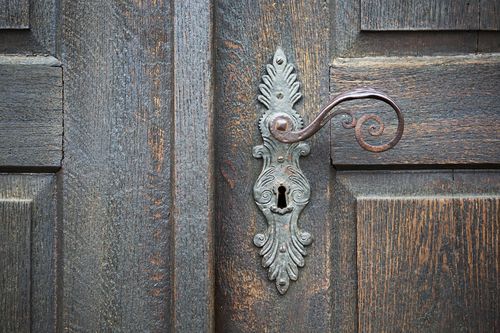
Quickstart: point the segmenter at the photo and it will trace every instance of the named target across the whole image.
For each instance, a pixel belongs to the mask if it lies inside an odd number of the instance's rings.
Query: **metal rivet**
[[[283,131],[287,131],[288,127],[288,121],[286,119],[282,118],[277,118],[276,121],[275,126],[276,130]]]

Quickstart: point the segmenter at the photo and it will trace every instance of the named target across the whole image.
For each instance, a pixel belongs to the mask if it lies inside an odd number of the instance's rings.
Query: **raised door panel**
[[[25,29],[29,28],[29,0],[0,0],[0,29]]]
[[[7,167],[59,167],[62,158],[63,112],[63,87],[62,69],[58,60],[49,56],[28,57],[24,56],[0,56],[0,166]]]
[[[334,0],[332,4],[331,31],[332,57],[346,57],[420,55],[443,55],[488,52],[496,52],[500,51],[499,36],[499,21],[498,16],[499,0],[406,0],[402,1],[394,0]]]
[[[500,185],[498,172],[485,170],[463,171],[443,170],[439,171],[337,171],[333,188],[334,226],[333,255],[338,259],[332,267],[332,275],[334,283],[333,293],[337,302],[335,321],[341,331],[349,332],[358,329],[363,332],[398,331],[423,332],[488,331],[498,330],[500,322],[500,296],[499,292],[500,274],[498,270],[500,235],[499,221]]]
[[[359,315],[359,327],[362,332],[377,332],[390,330],[410,332],[458,332],[466,329],[477,332],[495,332],[500,326],[499,315],[500,310],[499,293],[500,272],[497,264],[499,260],[500,229],[499,210],[500,196],[490,195],[484,196],[464,195],[466,196],[418,197],[401,198],[393,197],[361,197],[357,199],[357,244]]]
[[[10,200],[0,199],[0,294],[2,295],[0,303],[0,332],[29,332],[31,323],[30,312],[30,305],[31,301],[30,296],[31,271],[30,267],[31,261],[30,249],[31,243],[31,230],[32,200],[18,199]]]
[[[56,285],[60,285],[57,280],[56,273],[57,252],[58,242],[57,231],[56,176],[49,174],[0,174],[0,264],[2,268],[0,272],[0,290],[2,297],[0,304],[0,332],[54,332],[56,325]]]
[[[354,138],[354,131],[344,129],[336,123],[332,128],[331,154],[334,165],[386,164],[491,164],[500,163],[500,91],[497,86],[500,81],[500,57],[496,55],[469,55],[463,56],[420,57],[372,57],[347,59],[343,58],[336,59],[331,67],[331,95],[361,87],[371,87],[385,92],[395,100],[401,108],[405,119],[405,127],[403,137],[395,148],[379,154],[367,152],[360,147]],[[358,120],[362,114],[369,113],[380,115],[387,126],[382,136],[377,137],[370,136],[365,125],[363,133],[368,142],[374,144],[386,142],[394,135],[396,116],[386,104],[369,100],[351,102],[338,108],[356,112]]]
[[[479,24],[480,0],[373,0],[360,0],[361,4],[361,30],[368,30],[377,31],[384,30],[478,30]]]

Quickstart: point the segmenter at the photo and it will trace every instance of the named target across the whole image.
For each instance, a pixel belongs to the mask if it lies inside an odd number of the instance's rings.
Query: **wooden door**
[[[499,176],[500,77],[498,0],[441,1],[433,0],[393,1],[357,0],[304,1],[162,0],[0,0],[0,332],[407,332],[491,332],[500,331]],[[328,101],[340,92],[366,86],[382,90],[401,104],[406,124],[404,136],[394,149],[375,155],[358,147],[352,131],[343,128],[337,118],[310,139],[311,154],[301,159],[301,167],[311,185],[311,198],[298,223],[315,237],[298,278],[282,296],[268,277],[252,239],[267,223],[253,201],[252,188],[263,163],[252,156],[252,147],[262,142],[257,123],[263,108],[257,99],[260,80],[277,47],[281,47],[295,67],[303,96],[296,108],[308,124]],[[395,120],[383,105],[372,100],[343,105],[360,113],[376,111],[387,123],[385,140],[394,130]]]
[[[238,332],[491,332],[500,330],[499,215],[499,174],[496,169],[500,160],[500,58],[494,53],[499,47],[497,2],[491,1],[403,1],[338,0],[334,1],[263,1],[247,3],[218,0],[216,8],[217,43],[216,86],[216,153],[216,325],[217,331]],[[405,116],[405,132],[398,145],[385,153],[373,153],[363,150],[356,141],[353,130],[344,129],[338,118],[310,139],[311,153],[299,162],[311,185],[311,198],[298,223],[315,237],[296,282],[292,282],[285,295],[281,295],[267,275],[252,239],[266,228],[266,220],[252,201],[252,187],[261,169],[261,161],[250,157],[250,149],[261,141],[256,122],[264,108],[256,99],[261,78],[277,46],[281,46],[296,70],[303,97],[296,107],[309,124],[331,97],[354,88],[371,87],[385,92],[399,103]],[[395,132],[396,116],[381,102],[366,100],[341,105],[360,114],[370,111],[380,115],[388,127],[381,141],[368,138],[373,143],[388,141]]]

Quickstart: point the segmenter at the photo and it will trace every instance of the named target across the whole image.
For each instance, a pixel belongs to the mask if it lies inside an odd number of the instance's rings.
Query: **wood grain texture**
[[[404,220],[398,224],[390,221],[386,224],[388,211],[386,202],[405,201],[401,210],[414,211],[418,214],[426,214],[418,204],[419,198],[436,198],[443,200],[463,199],[478,200],[498,197],[500,190],[500,179],[498,171],[490,170],[468,170],[416,171],[418,170],[384,171],[337,171],[332,188],[332,202],[333,216],[332,241],[334,261],[331,272],[333,283],[344,287],[335,300],[335,307],[343,314],[337,331],[344,332],[366,331],[369,327],[369,322],[377,323],[377,318],[371,317],[369,321],[359,321],[376,312],[381,314],[382,308],[377,308],[384,300],[395,301],[410,305],[428,296],[428,303],[443,304],[445,297],[451,297],[455,302],[454,306],[467,308],[478,296],[489,290],[490,295],[484,295],[485,301],[498,308],[498,288],[490,289],[499,283],[499,278],[489,275],[482,285],[475,284],[477,293],[472,292],[466,293],[459,292],[456,285],[448,285],[442,290],[448,293],[422,294],[414,293],[411,300],[393,293],[394,298],[383,292],[390,287],[397,291],[401,289],[411,290],[415,285],[410,281],[399,280],[399,284],[388,279],[385,283],[379,282],[387,276],[368,276],[377,286],[381,285],[377,295],[371,294],[369,287],[359,274],[359,286],[358,275],[361,253],[372,246],[381,248],[369,258],[364,256],[364,269],[368,263],[375,270],[381,268],[375,264],[378,260],[385,260],[395,269],[398,264],[400,274],[416,279],[412,270],[402,264],[409,258],[418,262],[418,255],[407,255],[395,248],[387,252],[376,239],[387,239],[387,243],[402,247],[400,240],[388,226],[403,228]],[[488,240],[484,239],[482,243],[473,238],[473,243],[467,243],[477,248],[489,243],[490,252],[482,252],[482,258],[474,257],[471,266],[461,266],[462,271],[458,271],[456,266],[448,271],[447,277],[452,281],[461,281],[466,271],[487,265],[490,273],[496,270],[498,275],[498,265],[490,265],[498,260],[498,225],[494,228],[488,221],[498,219],[498,211],[490,210],[488,215],[476,205],[467,210],[455,205],[453,209],[454,216],[469,214],[476,219],[474,230],[491,236]],[[462,245],[453,247],[449,243],[437,243],[427,252],[428,258],[442,258],[447,255],[463,262],[469,258],[461,258],[462,254],[458,252],[459,248],[470,250]],[[414,317],[413,330],[446,332],[445,323],[441,324],[439,315],[432,318]],[[357,226],[358,216],[366,214],[367,210],[357,204],[367,198],[375,198],[375,203],[385,202],[382,206],[374,210],[369,222]],[[422,220],[420,229],[406,229],[409,238],[419,231],[444,229],[448,234],[456,233],[458,241],[464,237],[458,233],[461,229],[446,229],[446,224],[436,226]],[[420,281],[442,281],[440,271],[431,269],[425,271],[425,266],[421,266]],[[369,223],[379,226],[372,234],[374,239],[372,243],[366,243],[360,234],[370,228]],[[489,323],[498,321],[498,315],[494,315],[496,307],[491,307],[487,312]],[[400,312],[393,320],[401,323],[414,315]],[[396,326],[375,327],[374,331],[403,331]],[[357,303],[363,298],[375,304],[371,307],[366,304]],[[465,331],[475,331],[472,326],[465,325],[461,328]],[[445,328],[441,330],[431,330],[440,325]],[[362,277],[367,277],[366,269]],[[358,309],[366,311],[358,314]],[[440,252],[434,250],[440,246]],[[454,314],[442,314],[449,317]],[[432,219],[439,219],[433,215]]]
[[[262,167],[262,161],[252,158],[252,147],[262,143],[258,128],[258,120],[264,107],[257,102],[258,86],[266,66],[271,60],[278,46],[282,47],[290,63],[295,65],[304,98],[298,105],[297,109],[308,122],[327,96],[328,74],[324,63],[329,59],[328,30],[328,3],[323,1],[303,1],[281,2],[272,1],[246,2],[220,0],[216,2],[216,87],[215,118],[216,162],[215,168],[216,184],[215,220],[216,276],[216,331],[227,332],[325,332],[333,330],[332,317],[333,305],[330,279],[331,255],[329,193],[327,185],[330,177],[328,150],[324,143],[329,140],[329,131],[323,131],[310,140],[311,154],[301,160],[301,167],[309,181],[312,189],[311,204],[304,209],[299,223],[314,236],[314,242],[308,248],[308,255],[297,282],[292,283],[285,296],[279,294],[274,283],[268,280],[267,270],[262,267],[258,248],[253,245],[252,241],[256,233],[264,230],[266,221],[253,200],[252,188]]]
[[[0,302],[0,332],[56,332],[56,265],[57,229],[56,196],[57,187],[55,175],[49,174],[0,174],[0,260],[2,269],[0,275],[0,287],[2,296]]]
[[[60,167],[62,154],[62,135],[63,131],[62,120],[62,69],[58,61],[52,57],[0,56],[0,166],[29,166]]]
[[[31,238],[31,200],[0,200],[0,293],[2,296],[0,302],[0,331],[5,332],[30,332],[31,320],[30,306],[31,258],[30,252]]]
[[[58,0],[38,0],[34,1],[30,0],[30,34],[33,42],[30,48],[34,50],[39,49],[39,52],[45,54],[49,54],[60,59],[60,44],[61,40],[60,31],[61,26],[60,17],[60,6],[62,1]]]
[[[480,0],[361,0],[361,30],[381,31],[394,30],[398,31],[405,30],[479,30],[479,6]]]
[[[479,24],[481,30],[493,30],[497,31],[500,30],[500,0],[480,0],[480,20]]]
[[[28,29],[30,25],[29,10],[30,5],[29,0],[0,0],[0,29]]]
[[[174,88],[173,161],[173,198],[175,207],[172,218],[174,228],[173,317],[173,332],[213,332],[214,326],[213,214],[214,187],[213,176],[213,93],[214,89],[213,60],[213,38],[212,1],[188,0],[174,1]]]
[[[499,52],[498,34],[491,38],[484,38],[493,32],[487,31],[448,31],[444,30],[426,31],[361,31],[361,0],[340,0],[331,2],[332,14],[330,19],[331,29],[332,59],[339,57],[391,56],[451,55],[481,52]],[[407,15],[403,11],[402,16]]]
[[[359,298],[359,330],[365,332],[397,331],[412,332],[459,332],[463,331],[486,332],[497,332],[500,328],[500,271],[498,265],[500,258],[500,196],[466,196],[462,197],[446,196],[442,197],[384,198],[380,197],[362,197],[357,200],[357,223]]]
[[[171,211],[171,168],[170,164],[172,127],[172,18],[171,3],[167,1],[156,1],[62,0],[63,30],[62,60],[65,67],[65,151],[62,174],[64,217],[64,286],[62,298],[61,320],[64,330],[70,332],[126,332],[165,331],[169,329],[171,320],[172,284],[171,226],[169,222]]]
[[[59,0],[38,0],[34,1],[28,0],[0,0],[0,2],[5,1],[12,3],[19,3],[29,2],[29,6],[26,6],[26,14],[29,18],[29,24],[28,29],[16,29],[0,30],[0,52],[6,54],[43,55],[49,54],[59,58],[58,43],[56,43],[59,25]],[[22,7],[16,7],[19,11]],[[0,17],[3,13],[0,9]]]
[[[500,116],[499,107],[500,93],[496,83],[500,81],[500,57],[496,55],[478,56],[440,57],[338,59],[331,68],[332,95],[359,87],[371,87],[385,92],[395,100],[402,109],[405,120],[405,128],[403,137],[396,147],[386,152],[378,154],[365,151],[357,145],[353,131],[344,129],[337,123],[332,129],[332,163],[337,165],[348,164],[442,164],[500,163]],[[349,108],[361,112],[372,111],[383,116],[388,126],[384,135],[373,142],[381,142],[390,139],[395,129],[395,117],[383,103],[368,101],[347,104]]]

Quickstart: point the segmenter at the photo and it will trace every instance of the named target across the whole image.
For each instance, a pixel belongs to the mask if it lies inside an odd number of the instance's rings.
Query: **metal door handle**
[[[358,89],[337,95],[305,129],[303,119],[292,107],[302,97],[296,77],[293,65],[289,64],[282,50],[278,48],[273,59],[273,63],[266,66],[267,74],[262,77],[263,84],[258,85],[261,93],[257,98],[267,109],[259,120],[259,127],[263,140],[263,145],[254,146],[253,157],[264,159],[264,166],[254,186],[253,192],[255,202],[267,220],[267,227],[265,231],[254,236],[254,244],[261,249],[262,266],[268,269],[269,280],[276,281],[276,286],[280,294],[284,294],[288,290],[290,280],[294,281],[298,279],[298,268],[305,265],[304,257],[307,253],[305,247],[312,243],[313,239],[311,234],[301,229],[298,223],[298,219],[303,208],[309,203],[310,189],[309,183],[299,166],[299,158],[308,154],[310,150],[309,145],[302,141],[312,136],[336,115],[347,115],[351,118],[343,122],[344,128],[354,128],[357,141],[364,149],[374,152],[382,152],[395,146],[402,137],[404,126],[404,120],[400,109],[392,99],[383,93],[372,89]],[[395,137],[386,144],[372,145],[364,140],[361,129],[367,121],[372,120],[377,124],[369,127],[368,133],[373,136],[380,136],[384,130],[384,125],[380,117],[374,114],[365,114],[357,119],[353,111],[331,111],[338,105],[346,101],[367,98],[378,99],[390,105],[397,114],[398,125]]]
[[[340,94],[333,99],[327,106],[323,108],[319,114],[308,126],[303,129],[294,131],[287,125],[291,123],[288,115],[281,115],[274,118],[270,124],[270,130],[272,135],[278,140],[284,143],[292,143],[304,140],[312,136],[334,117],[340,115],[348,115],[351,121],[343,122],[344,128],[355,128],[355,136],[360,146],[368,151],[377,152],[382,152],[392,148],[398,143],[402,136],[404,128],[404,120],[399,106],[390,97],[383,93],[370,88],[362,88]],[[369,134],[373,136],[380,136],[384,131],[384,125],[380,117],[374,114],[366,114],[357,119],[353,111],[338,111],[330,113],[335,107],[343,102],[357,99],[375,99],[380,100],[390,105],[396,113],[398,121],[396,134],[392,140],[385,144],[379,145],[372,145],[366,142],[362,135],[362,127],[369,119],[374,121],[378,124],[370,126]]]

